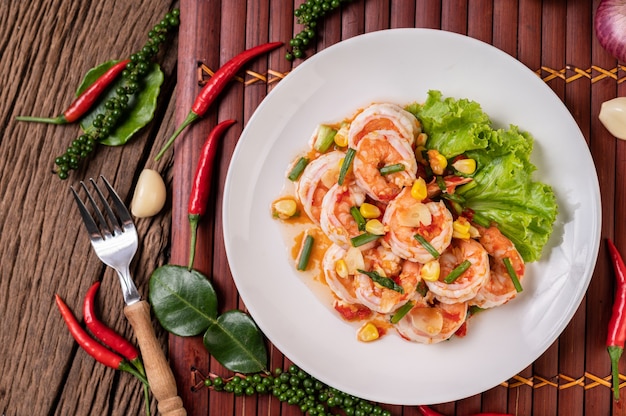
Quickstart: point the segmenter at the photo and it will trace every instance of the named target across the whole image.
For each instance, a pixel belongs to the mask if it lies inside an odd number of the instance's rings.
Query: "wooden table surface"
[[[165,209],[156,217],[136,220],[141,243],[131,270],[142,294],[147,295],[149,274],[164,263],[186,264],[187,237],[186,200],[198,150],[208,131],[219,121],[232,117],[239,122],[228,131],[220,151],[211,210],[201,227],[197,268],[212,278],[223,309],[244,308],[234,285],[225,256],[219,207],[229,160],[241,131],[267,93],[302,60],[291,63],[284,59],[285,48],[253,62],[240,74],[245,82],[232,82],[201,123],[188,131],[169,154],[157,163],[152,158],[186,114],[199,87],[198,62],[212,71],[242,50],[267,41],[287,41],[301,29],[294,23],[293,10],[302,0],[184,0],[180,1],[112,0],[97,1],[37,0],[20,2],[0,1],[0,326],[0,415],[140,415],[144,406],[141,387],[132,376],[103,367],[81,350],[70,336],[54,304],[54,293],[60,294],[80,317],[80,303],[92,281],[102,279],[97,308],[103,320],[130,339],[134,336],[122,312],[123,303],[116,274],[102,265],[93,253],[68,187],[103,173],[129,203],[139,174],[145,167],[158,170],[165,178],[169,193]],[[485,41],[513,56],[541,77],[565,103],[583,132],[596,164],[602,196],[602,237],[611,237],[626,254],[626,223],[621,215],[626,209],[626,143],[614,139],[597,120],[601,103],[624,93],[624,68],[599,46],[593,31],[593,18],[598,1],[574,0],[354,0],[326,18],[319,28],[313,52],[362,33],[397,27],[426,27],[461,33]],[[626,415],[626,409],[610,399],[610,366],[604,343],[615,285],[604,242],[585,298],[565,331],[543,355],[518,375],[481,394],[433,407],[446,415],[466,415],[482,411],[506,412],[518,415]],[[145,44],[148,30],[172,7],[181,7],[181,28],[157,57],[166,75],[154,120],[127,145],[113,148],[101,146],[92,159],[63,182],[52,173],[53,161],[80,132],[78,125],[58,126],[16,122],[15,115],[57,115],[71,100],[72,94],[87,70],[107,60],[125,58]],[[167,352],[189,415],[299,415],[301,411],[267,396],[236,398],[229,394],[190,389],[201,378],[191,369],[230,376],[204,349],[200,339],[171,337],[153,320],[158,336]],[[270,368],[288,366],[290,361],[270,345]],[[395,415],[420,415],[416,407],[384,406]],[[152,413],[156,415],[156,401],[151,402]]]

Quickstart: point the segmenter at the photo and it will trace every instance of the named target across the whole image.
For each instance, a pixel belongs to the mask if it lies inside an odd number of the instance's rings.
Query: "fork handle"
[[[183,406],[182,399],[178,396],[176,382],[171,369],[159,342],[156,337],[150,315],[150,306],[144,299],[124,308],[124,313],[133,328],[141,352],[148,381],[152,392],[157,400],[159,413],[164,416],[183,416],[187,414]]]

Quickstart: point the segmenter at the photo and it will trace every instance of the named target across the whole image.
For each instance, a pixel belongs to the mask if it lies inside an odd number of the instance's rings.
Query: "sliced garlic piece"
[[[350,247],[347,251],[344,260],[347,266],[349,276],[356,274],[358,269],[364,269],[365,265],[363,255],[360,249],[354,247]]]
[[[415,308],[411,310],[409,315],[412,320],[413,327],[417,330],[429,335],[430,337],[438,334],[442,331],[444,322],[442,312],[437,308]]]
[[[415,203],[409,208],[398,211],[398,222],[401,226],[414,227],[419,227],[420,225],[429,226],[432,222],[432,215],[426,204],[420,203]]]

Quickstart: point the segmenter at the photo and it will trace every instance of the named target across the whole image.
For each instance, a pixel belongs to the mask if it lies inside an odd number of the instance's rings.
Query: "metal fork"
[[[90,179],[103,206],[109,222],[107,222],[96,202],[88,190],[84,182],[80,184],[87,194],[88,200],[93,208],[100,227],[96,222],[80,199],[73,187],[71,190],[76,200],[81,216],[90,236],[92,247],[102,262],[116,270],[119,277],[125,303],[130,306],[140,300],[140,295],[131,277],[129,267],[138,247],[138,235],[132,219],[129,212],[107,180],[102,177],[109,193],[112,197],[113,204],[119,216],[119,220],[94,180]]]
[[[100,175],[112,201],[112,207],[94,179],[90,179],[105,213],[104,215],[84,182],[80,182],[95,215],[92,216],[74,188],[70,187],[89,235],[93,249],[102,262],[116,270],[119,277],[125,303],[124,313],[133,328],[144,361],[144,365],[151,390],[158,402],[158,408],[161,415],[174,416],[186,415],[182,400],[178,395],[175,378],[157,339],[151,321],[149,304],[142,299],[132,279],[129,268],[138,246],[138,235],[130,213],[118,195],[105,177]]]

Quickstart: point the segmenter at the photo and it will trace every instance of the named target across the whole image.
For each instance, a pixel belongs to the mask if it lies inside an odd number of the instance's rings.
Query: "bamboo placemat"
[[[599,46],[593,32],[593,15],[598,2],[517,0],[448,0],[436,1],[354,0],[326,18],[320,26],[312,53],[358,34],[397,27],[426,27],[458,32],[489,43],[515,57],[532,70],[560,97],[572,114],[586,139],[596,165],[602,194],[602,237],[612,237],[618,246],[626,248],[626,222],[614,214],[626,210],[626,184],[622,183],[626,167],[626,145],[610,137],[597,118],[601,103],[625,92],[623,84],[626,69]],[[569,325],[554,344],[530,366],[512,378],[481,394],[451,403],[433,406],[446,415],[466,415],[482,411],[507,412],[518,415],[626,415],[626,410],[611,400],[610,366],[604,343],[613,295],[613,277],[603,241],[593,277],[585,298]],[[181,120],[194,94],[219,65],[243,49],[268,40],[288,40],[300,29],[294,22],[293,11],[301,2],[272,1],[202,2],[198,4],[190,0],[181,2],[181,12],[195,16],[186,33],[182,30],[179,69]],[[229,374],[209,358],[198,340],[183,340],[172,337],[171,355],[183,395],[191,414],[245,415],[299,415],[299,410],[271,398],[260,396],[234,398],[225,393],[210,393],[197,383],[208,373]],[[279,55],[255,63],[242,73],[211,117],[212,121],[234,115],[245,122],[267,93],[299,63],[289,64]],[[220,216],[217,210],[215,222],[205,228],[206,251],[214,254],[203,266],[225,296],[227,305],[244,308],[236,294],[222,248]],[[207,128],[177,148],[177,164],[193,161]],[[235,131],[223,151],[219,180],[223,180],[236,139]],[[271,346],[271,367],[285,367],[290,361]],[[420,415],[415,407],[388,406],[394,415]],[[182,190],[189,184],[188,173],[175,172],[174,184]],[[181,196],[180,212],[174,214],[173,223],[186,224],[184,200]],[[198,71],[184,77],[181,70],[184,57],[186,67],[193,66]],[[199,40],[195,34],[211,27],[211,34]],[[221,20],[209,11],[213,5],[221,11]],[[221,206],[221,188],[216,197],[216,207]],[[185,253],[177,254],[174,249],[172,255],[185,261]],[[622,387],[626,384],[626,377],[621,375]],[[180,241],[186,241],[185,233],[181,232]],[[238,31],[236,21],[245,28]]]

